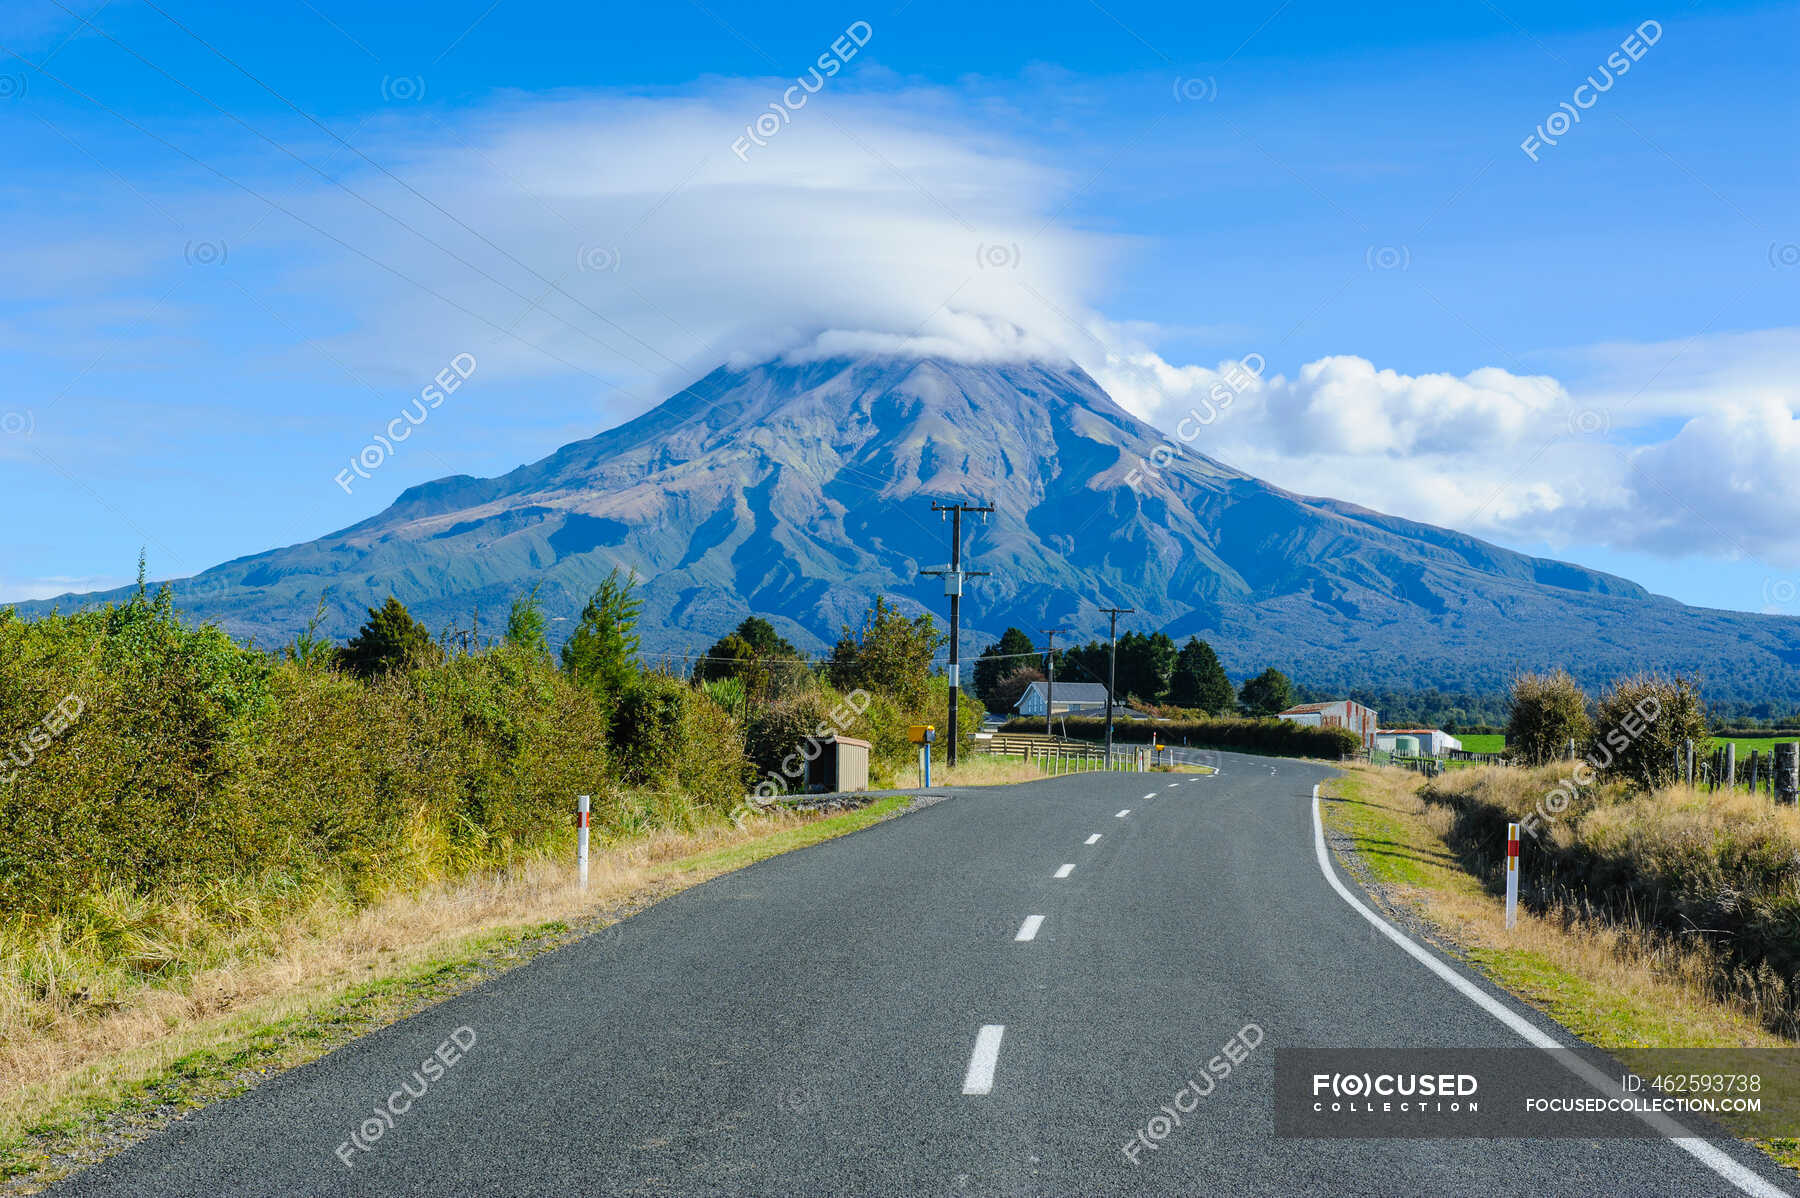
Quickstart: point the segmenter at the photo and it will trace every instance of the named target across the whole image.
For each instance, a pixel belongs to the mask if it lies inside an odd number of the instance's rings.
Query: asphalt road
[[[1220,776],[1086,774],[971,792],[852,836],[767,861],[672,897],[635,917],[189,1119],[56,1187],[61,1195],[536,1194],[599,1195],[1721,1195],[1745,1192],[1689,1153],[1663,1140],[1297,1140],[1273,1134],[1274,1046],[1518,1046],[1518,1035],[1382,934],[1327,883],[1315,854],[1310,789],[1327,771],[1295,762],[1222,754]],[[1122,1151],[1246,1024],[1262,1028],[1262,1044],[1150,1150]],[[1781,1174],[1734,1143],[1722,1151],[1767,1186]],[[1503,998],[1507,1008],[1560,1037],[1567,1034]],[[1032,939],[1018,939],[1029,916],[1041,916]]]

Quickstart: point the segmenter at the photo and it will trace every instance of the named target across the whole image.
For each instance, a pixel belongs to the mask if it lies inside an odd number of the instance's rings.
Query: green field
[[[1766,756],[1772,752],[1773,746],[1779,743],[1789,743],[1799,738],[1788,736],[1784,737],[1741,737],[1721,738],[1714,742],[1721,746],[1726,743],[1736,743],[1739,759],[1746,758],[1752,750],[1758,750]],[[1504,734],[1464,734],[1459,737],[1466,751],[1482,753],[1495,753],[1503,751],[1505,744]]]
[[[1766,756],[1772,753],[1773,747],[1780,743],[1791,743],[1799,738],[1789,736],[1780,738],[1770,737],[1751,738],[1743,737],[1720,738],[1714,742],[1720,746],[1730,742],[1737,746],[1737,754],[1740,759],[1744,758],[1753,750],[1758,750]]]

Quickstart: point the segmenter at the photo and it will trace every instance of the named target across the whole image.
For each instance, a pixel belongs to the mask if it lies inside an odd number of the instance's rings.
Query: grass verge
[[[1427,938],[1597,1047],[1615,1053],[1664,1048],[1793,1048],[1795,1043],[1766,1029],[1751,1013],[1713,999],[1707,990],[1705,962],[1684,962],[1665,953],[1646,955],[1629,929],[1541,916],[1521,907],[1514,931],[1504,930],[1504,901],[1463,868],[1445,838],[1452,816],[1419,798],[1420,777],[1402,771],[1356,766],[1321,786],[1321,817],[1348,872],[1363,882],[1378,904],[1425,928]],[[1784,1167],[1800,1172],[1800,1139],[1751,1140]]]
[[[268,1076],[316,1059],[342,1044],[423,1010],[536,956],[606,927],[678,891],[761,860],[855,831],[900,813],[911,800],[891,795],[860,809],[825,816],[785,813],[683,833],[655,833],[604,847],[591,861],[589,890],[580,890],[567,863],[538,862],[520,870],[389,898],[325,934],[298,939],[267,957],[197,973],[180,988],[147,993],[127,1008],[68,1023],[21,1043],[0,1042],[0,1193],[28,1193],[151,1134],[189,1111],[246,1091]]]

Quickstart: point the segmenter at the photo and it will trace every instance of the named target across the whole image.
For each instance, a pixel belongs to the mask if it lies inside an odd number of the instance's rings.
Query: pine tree
[[[1170,701],[1178,706],[1202,710],[1213,715],[1229,713],[1234,705],[1235,692],[1216,654],[1207,642],[1191,637],[1178,653],[1170,687]]]
[[[577,629],[562,648],[562,666],[576,681],[609,702],[615,701],[637,676],[640,638],[635,628],[643,602],[634,593],[638,580],[635,570],[622,579],[616,566],[593,594],[583,609]]]
[[[423,625],[416,621],[396,597],[390,595],[382,608],[369,608],[369,619],[342,650],[341,661],[346,670],[360,677],[369,678],[389,670],[434,662],[442,654]]]
[[[536,657],[547,657],[549,653],[547,638],[547,624],[537,597],[537,586],[528,593],[515,598],[510,612],[505,638],[508,644]]]

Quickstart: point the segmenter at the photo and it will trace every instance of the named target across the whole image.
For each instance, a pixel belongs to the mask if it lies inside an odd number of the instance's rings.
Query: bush
[[[1114,721],[1114,744],[1147,744],[1153,733],[1160,743],[1214,749],[1236,749],[1281,756],[1310,757],[1339,761],[1362,751],[1362,739],[1350,729],[1315,727],[1273,718],[1257,719],[1201,719],[1152,723],[1140,720]],[[1105,718],[1082,716],[1057,721],[1073,738],[1104,741]],[[1008,732],[1041,732],[1042,722],[1032,717],[1009,721],[1002,730]]]
[[[1514,680],[1511,693],[1506,742],[1508,752],[1524,764],[1534,766],[1568,757],[1571,741],[1578,745],[1588,742],[1591,732],[1586,697],[1571,675],[1559,669],[1546,674],[1521,674]]]
[[[744,732],[732,715],[714,702],[704,689],[665,673],[642,673],[621,693],[612,724],[619,774],[630,784],[679,790],[704,804],[729,809],[744,795],[746,774]]]
[[[1598,702],[1596,725],[1584,757],[1604,778],[1625,780],[1644,790],[1675,785],[1680,775],[1675,762],[1689,739],[1702,746],[1707,734],[1703,703],[1695,687],[1684,679],[1669,679],[1651,675],[1638,675],[1613,683]]]
[[[1544,818],[1546,798],[1566,786],[1565,770],[1555,764],[1532,771],[1500,768],[1453,771],[1426,784],[1423,797],[1452,811],[1450,842],[1496,891],[1502,887],[1507,824],[1534,822],[1543,832],[1527,839],[1520,858],[1522,900],[1540,907],[1561,908],[1580,918],[1599,917],[1634,934],[1641,928],[1672,943],[1705,945],[1712,958],[1712,990],[1755,1009],[1772,1028],[1790,1036],[1800,1030],[1800,995],[1794,982],[1800,967],[1800,814],[1743,792],[1641,791],[1618,781],[1580,789],[1578,801]]]

